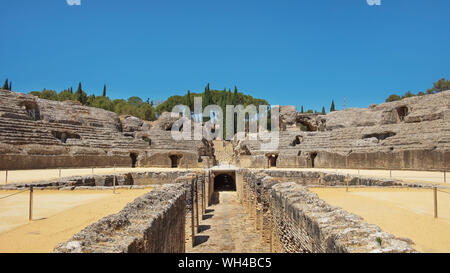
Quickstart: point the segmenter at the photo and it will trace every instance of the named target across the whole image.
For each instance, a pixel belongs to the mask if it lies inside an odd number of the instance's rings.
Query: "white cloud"
[[[66,0],[67,4],[70,6],[76,5],[80,6],[81,4],[81,0]]]

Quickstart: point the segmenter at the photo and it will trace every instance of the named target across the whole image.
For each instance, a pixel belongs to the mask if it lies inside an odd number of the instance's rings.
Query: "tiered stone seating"
[[[193,157],[196,163],[198,157],[212,154],[210,145],[201,141],[193,141],[177,142],[172,139],[170,132],[158,129],[149,130],[143,127],[135,128],[142,135],[146,135],[145,139],[133,131],[122,132],[123,123],[115,113],[101,109],[83,106],[76,102],[59,102],[40,99],[34,96],[17,93],[5,90],[0,90],[0,144],[11,145],[20,149],[6,149],[7,153],[0,162],[5,166],[0,165],[0,169],[14,169],[15,165],[11,160],[26,161],[33,161],[27,150],[31,146],[35,155],[40,148],[43,154],[48,154],[50,150],[65,146],[67,153],[59,156],[71,156],[75,154],[81,158],[76,160],[85,160],[86,162],[78,162],[78,166],[102,165],[106,166],[115,165],[132,165],[131,154],[143,162],[150,162],[145,160],[146,156],[157,153],[171,151],[185,152],[198,155]],[[37,165],[47,167],[71,167],[73,160],[66,164],[47,157],[36,159],[42,161]],[[103,156],[115,154],[107,158],[91,159],[96,162],[91,162],[86,157],[91,155],[95,150]],[[29,163],[24,163],[16,168],[35,168]],[[122,158],[110,158],[118,155],[122,154]],[[52,160],[48,166],[42,162]],[[83,151],[86,151],[83,159]],[[10,151],[21,151],[12,153]],[[151,143],[147,140],[151,138]]]

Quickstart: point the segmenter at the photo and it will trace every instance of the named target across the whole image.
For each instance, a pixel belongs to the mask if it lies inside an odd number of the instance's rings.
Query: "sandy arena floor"
[[[85,176],[93,174],[105,174],[124,173],[128,172],[163,171],[168,172],[172,171],[187,170],[180,168],[117,168],[82,168],[80,169],[61,169],[61,177],[80,176]],[[31,182],[46,181],[55,179],[59,178],[59,169],[39,169],[37,170],[24,170],[8,171],[8,184],[13,183],[26,183]],[[0,185],[5,185],[6,179],[6,171],[0,171]],[[191,170],[196,170],[194,169],[188,169]]]
[[[404,237],[412,239],[415,243],[415,249],[422,252],[450,252],[450,194],[438,192],[438,219],[434,219],[433,191],[429,189],[385,188],[350,188],[348,194],[344,188],[311,188],[312,191],[318,194],[320,198],[332,205],[340,207],[350,212],[363,217],[369,223],[377,225],[385,231],[400,237]]]
[[[129,202],[151,190],[152,189],[118,189],[115,194],[110,190],[85,190],[67,191],[47,190],[43,191],[35,190],[33,200],[33,222],[28,222],[29,191],[0,200],[0,252],[52,252],[55,245],[66,240],[85,227],[110,214],[117,213]],[[0,191],[0,198],[11,194],[18,191]]]

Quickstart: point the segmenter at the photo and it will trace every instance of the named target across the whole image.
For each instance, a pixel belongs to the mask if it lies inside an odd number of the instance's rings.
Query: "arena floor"
[[[331,205],[340,207],[350,212],[362,217],[369,223],[378,225],[383,230],[399,237],[410,238],[415,242],[414,248],[421,252],[450,252],[450,195],[442,192],[438,192],[438,219],[434,218],[433,190],[429,189],[393,188],[376,188],[350,188],[348,193],[345,188],[311,188],[311,191],[317,193],[319,197]],[[450,193],[449,189],[445,191]]]
[[[149,187],[145,189],[117,189],[115,194],[110,190],[83,190],[67,191],[47,190],[43,191],[35,190],[33,197],[33,221],[28,221],[29,192],[25,192],[0,200],[0,252],[52,252],[55,245],[69,239],[76,233],[105,216],[118,212],[129,202],[151,190]],[[18,191],[0,191],[0,198],[16,193]]]

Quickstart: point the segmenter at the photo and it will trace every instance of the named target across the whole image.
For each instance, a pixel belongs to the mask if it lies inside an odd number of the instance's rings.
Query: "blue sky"
[[[216,89],[231,88],[237,85],[240,91],[268,100],[271,104],[294,105],[320,110],[323,104],[328,111],[332,98],[340,110],[345,96],[348,107],[366,107],[373,103],[381,103],[389,94],[424,91],[442,77],[450,78],[450,21],[448,17],[450,0],[381,0],[381,6],[369,6],[365,0],[275,0],[157,0],[81,0],[81,6],[69,6],[65,0],[1,0],[0,30],[2,35],[0,46],[0,80],[12,79],[14,91],[27,92],[45,88],[59,91],[82,81],[84,90],[100,95],[105,82],[108,87],[108,95],[113,99],[134,96],[153,99],[164,99],[171,95],[185,93],[189,88],[192,92],[201,91],[208,82]]]

